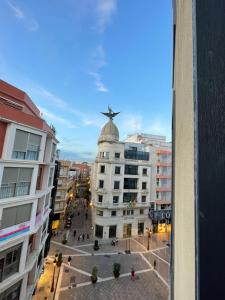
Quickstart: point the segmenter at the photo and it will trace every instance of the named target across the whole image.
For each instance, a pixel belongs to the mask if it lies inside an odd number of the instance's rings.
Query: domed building
[[[92,203],[93,205],[92,216],[94,231],[94,236],[98,238],[105,239],[118,237],[119,238],[134,236],[145,233],[145,228],[150,226],[150,220],[148,216],[150,201],[150,155],[146,150],[146,146],[142,144],[121,142],[119,139],[119,131],[112,119],[119,113],[114,113],[109,107],[109,112],[103,114],[107,116],[110,120],[103,127],[98,140],[98,153],[92,171],[91,190],[92,188]]]

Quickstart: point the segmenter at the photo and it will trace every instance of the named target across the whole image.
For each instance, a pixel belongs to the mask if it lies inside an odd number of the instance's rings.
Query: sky
[[[85,161],[91,161],[96,157],[97,149],[97,142],[102,127],[107,121],[106,117],[99,112],[107,112],[108,105],[115,111],[121,112],[114,120],[119,130],[121,141],[129,134],[138,133],[146,133],[166,135],[167,139],[171,141],[172,75],[172,4],[170,0],[40,0],[0,0],[0,78],[25,91],[39,108],[43,116],[49,124],[53,124],[56,129],[62,159],[67,159]]]

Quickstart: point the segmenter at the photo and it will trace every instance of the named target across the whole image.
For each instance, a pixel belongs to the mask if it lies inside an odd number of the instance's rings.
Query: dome
[[[118,129],[115,124],[114,124],[112,120],[109,120],[104,126],[102,129],[101,134],[99,138],[98,143],[105,142],[118,142],[119,140],[119,133]]]

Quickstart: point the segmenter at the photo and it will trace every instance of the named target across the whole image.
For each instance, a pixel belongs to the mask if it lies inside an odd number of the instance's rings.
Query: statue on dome
[[[106,116],[111,120],[113,120],[114,117],[120,113],[121,112],[116,112],[116,113],[112,111],[112,110],[108,105],[108,112],[106,113],[102,112],[102,114]]]

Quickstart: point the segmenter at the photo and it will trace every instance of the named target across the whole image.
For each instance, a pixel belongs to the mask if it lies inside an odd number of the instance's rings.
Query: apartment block
[[[49,127],[45,121],[40,117],[40,113],[38,109],[26,93],[3,81],[0,81],[0,299],[26,300],[30,299],[33,293],[38,279],[42,271],[44,259],[45,245],[48,235],[48,226],[51,201],[51,192],[53,188],[53,180],[55,165],[55,155],[57,144],[54,128]]]

